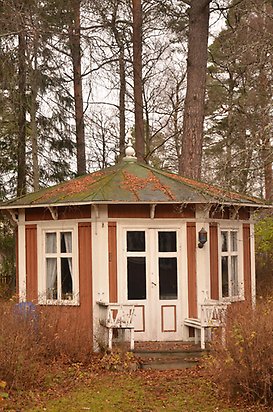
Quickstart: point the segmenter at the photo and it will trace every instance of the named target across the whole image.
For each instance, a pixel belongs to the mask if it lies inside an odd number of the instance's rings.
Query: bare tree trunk
[[[224,178],[224,183],[226,187],[231,187],[232,183],[232,146],[233,124],[233,109],[234,89],[234,85],[233,74],[229,72],[228,91],[227,104],[228,108],[227,121],[226,133],[225,146],[225,151]]]
[[[136,153],[138,160],[143,161],[145,155],[144,150],[144,132],[143,109],[143,103],[142,90],[143,86],[142,81],[142,13],[141,0],[133,0],[133,61],[134,83],[134,95],[135,117],[135,138],[136,140],[135,145]]]
[[[238,186],[240,194],[241,193],[247,193],[248,186],[249,174],[253,152],[253,146],[250,140],[250,133],[247,129],[245,135],[242,134],[243,149],[244,153],[242,165],[242,169],[239,173],[239,182]]]
[[[72,0],[71,4],[72,6],[72,15],[70,31],[70,44],[73,68],[74,97],[75,101],[75,111],[76,133],[77,157],[77,174],[82,175],[86,173],[86,160],[85,145],[84,122],[83,100],[82,89],[81,61],[80,24],[80,0]]]
[[[259,94],[260,112],[259,116],[261,124],[260,140],[262,143],[262,147],[261,154],[263,167],[265,199],[268,201],[273,201],[273,183],[272,160],[272,152],[273,152],[271,144],[271,128],[269,128],[270,122],[270,112],[272,108],[271,101],[268,94],[268,90],[270,89],[270,81],[267,76],[263,66],[262,65],[259,75]],[[263,55],[262,61],[266,61],[266,56],[264,52]]]
[[[264,182],[265,194],[265,198],[268,202],[273,200],[273,181],[272,160],[272,148],[271,144],[270,139],[269,137],[265,137],[263,143],[263,148],[262,153],[264,172]]]
[[[25,31],[21,30],[18,36],[18,62],[19,66],[18,71],[18,92],[19,96],[18,115],[18,142],[17,151],[18,161],[17,184],[17,196],[20,196],[26,194],[26,103],[27,105],[26,98],[26,38]]]
[[[33,188],[36,192],[39,188],[39,177],[40,177],[38,157],[38,142],[37,123],[36,119],[37,109],[37,85],[34,79],[34,83],[32,85],[31,108],[30,106],[31,128],[31,133],[32,155],[33,177]]]
[[[189,32],[188,47],[187,70],[187,88],[185,102],[183,125],[183,130],[182,151],[179,163],[179,172],[193,178],[200,178],[201,172],[204,112],[205,96],[207,61],[208,33],[209,23],[209,6],[210,0],[192,0],[189,11]]]
[[[119,124],[120,128],[119,135],[119,158],[123,158],[125,155],[125,136],[126,132],[125,129],[126,125],[125,112],[125,107],[126,85],[125,62],[124,50],[124,46],[123,39],[117,29],[115,20],[114,19],[112,27],[116,42],[119,48],[119,78],[120,82],[119,93]],[[115,18],[116,16],[116,9],[115,11]]]
[[[123,158],[125,154],[125,106],[126,84],[125,66],[124,51],[124,44],[121,42],[120,46],[119,65],[120,88],[119,93],[119,108],[120,126],[119,141],[119,145],[120,157]]]
[[[143,93],[143,113],[144,133],[144,145],[145,161],[149,161],[150,158],[152,153],[151,137],[150,128],[149,111],[147,99],[145,93]]]
[[[37,38],[35,34],[34,39],[34,50],[33,65],[31,79],[31,104],[30,108],[31,128],[31,134],[32,156],[33,178],[33,188],[36,192],[39,188],[39,182],[40,174],[38,158],[38,143],[37,120],[36,121],[37,114],[37,100],[38,90],[37,67]]]
[[[182,83],[183,83],[184,77],[180,80],[178,80],[175,88],[174,95],[172,103],[173,113],[173,120],[174,134],[174,138],[176,154],[176,158],[180,160],[181,152],[181,135],[180,137],[181,132],[179,126],[179,120],[178,122],[179,116],[179,112],[181,104],[180,95],[180,91]]]

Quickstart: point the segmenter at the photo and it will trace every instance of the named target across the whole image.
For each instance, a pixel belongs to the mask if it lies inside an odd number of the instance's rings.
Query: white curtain
[[[65,245],[66,249],[66,253],[72,253],[72,233],[70,232],[65,232],[63,233],[64,237]],[[72,294],[74,290],[73,280],[72,271],[72,258],[67,258],[69,266],[70,273],[72,282]]]
[[[57,298],[57,259],[55,258],[48,258],[46,259],[47,271],[47,280],[46,278],[47,284],[47,299],[52,299]],[[54,298],[54,289],[55,291],[56,296]]]
[[[55,258],[47,258],[46,261],[46,281],[47,299],[52,299],[57,298],[57,259]],[[56,253],[56,233],[46,233],[46,253]]]
[[[46,233],[46,253],[56,253],[56,233],[52,233],[48,232],[50,233]]]
[[[65,243],[66,251],[66,253],[72,253],[72,233],[70,232],[64,232],[63,234]]]

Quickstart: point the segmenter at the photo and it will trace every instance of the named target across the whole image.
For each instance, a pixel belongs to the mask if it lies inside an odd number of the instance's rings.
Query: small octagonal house
[[[206,325],[202,311],[206,304],[213,308],[231,302],[255,300],[254,229],[252,215],[254,210],[264,206],[261,200],[231,192],[203,183],[160,170],[138,162],[129,149],[127,155],[119,164],[16,199],[1,205],[1,209],[9,213],[18,226],[17,245],[17,287],[20,301],[29,301],[58,313],[62,318],[72,318],[95,343],[102,327],[109,331],[109,343],[111,347],[112,328],[131,329],[131,347],[133,347],[133,334],[136,341],[189,341],[201,331],[201,340]]]

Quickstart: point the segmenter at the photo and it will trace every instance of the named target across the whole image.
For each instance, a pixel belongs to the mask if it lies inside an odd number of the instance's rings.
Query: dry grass
[[[231,308],[226,333],[226,343],[224,347],[220,339],[215,341],[212,346],[213,351],[212,355],[207,362],[208,367],[214,379],[224,392],[228,392],[231,397],[241,396],[250,402],[259,402],[266,405],[273,405],[273,324],[272,320],[273,310],[273,300],[269,298],[258,303],[255,309],[246,305],[239,305]]]
[[[21,313],[15,303],[5,302],[1,302],[0,307],[0,379],[6,382],[9,390],[13,389],[18,390],[28,389],[37,387],[43,384],[50,369],[53,362],[83,362],[90,361],[92,350],[90,342],[85,334],[78,330],[76,322],[67,323],[64,329],[62,319],[55,313],[44,312],[36,307],[34,312],[30,311]]]

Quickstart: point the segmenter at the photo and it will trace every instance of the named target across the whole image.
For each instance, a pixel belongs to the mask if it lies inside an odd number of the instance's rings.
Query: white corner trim
[[[194,220],[198,223],[206,223],[210,220],[211,220],[209,216],[209,212],[210,212],[211,205],[196,205],[196,215]]]
[[[255,305],[256,303],[256,280],[255,261],[255,235],[254,224],[250,224],[250,245],[251,273],[251,288],[252,300],[252,304]]]
[[[26,248],[25,225],[25,210],[23,209],[19,211],[18,220],[18,269],[19,297],[19,301],[22,302],[26,301]]]

